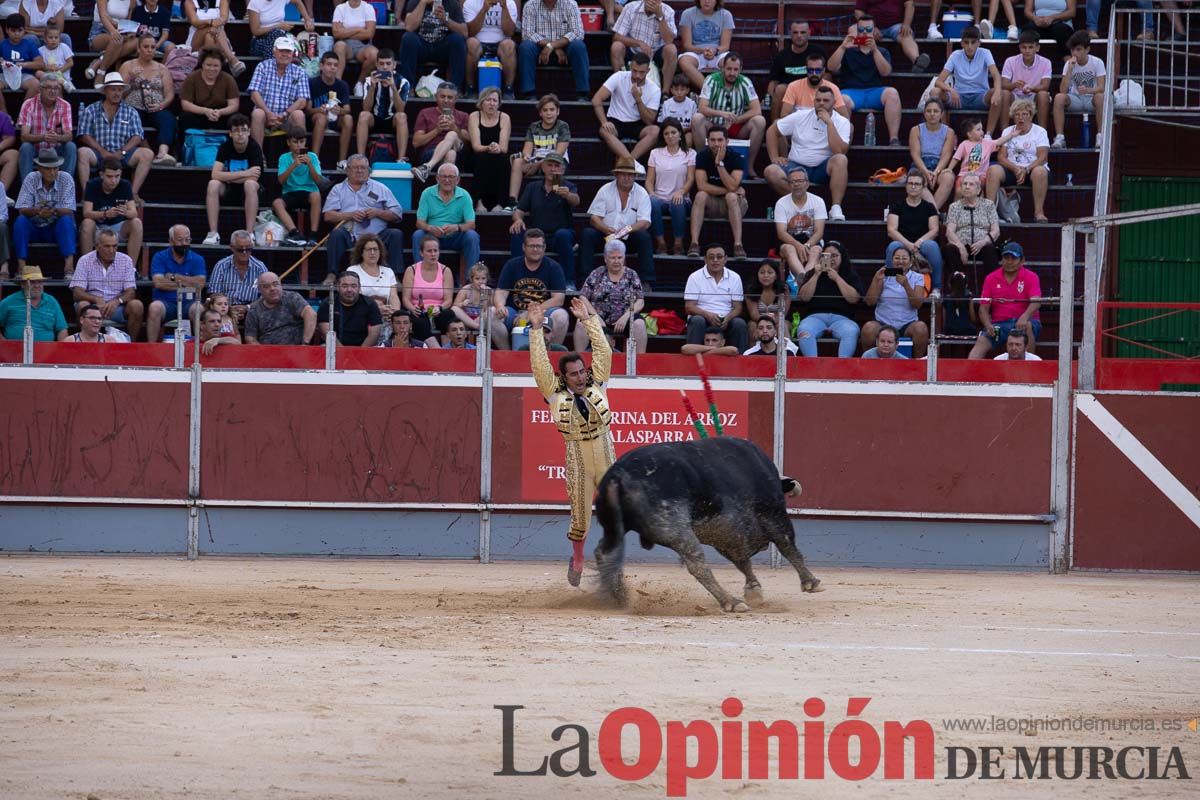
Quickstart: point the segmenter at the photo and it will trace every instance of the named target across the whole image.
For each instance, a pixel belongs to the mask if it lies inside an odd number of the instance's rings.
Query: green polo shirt
[[[461,224],[475,219],[474,202],[468,192],[460,186],[456,188],[452,199],[447,203],[442,200],[438,192],[438,187],[434,185],[427,188],[422,192],[417,209],[417,218],[432,226],[442,226],[450,224]]]
[[[36,341],[55,341],[58,332],[66,330],[67,324],[60,306],[56,299],[44,292],[38,306],[31,308],[31,323]],[[25,322],[25,298],[23,292],[19,291],[0,301],[0,329],[7,340],[22,340]]]

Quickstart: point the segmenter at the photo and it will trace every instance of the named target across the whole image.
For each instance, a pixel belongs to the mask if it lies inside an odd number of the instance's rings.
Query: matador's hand
[[[576,318],[582,321],[591,317],[594,313],[594,309],[586,297],[580,295],[572,299],[571,309]]]
[[[541,304],[530,302],[526,309],[527,314],[530,325],[534,328],[541,328],[544,321],[544,310]]]

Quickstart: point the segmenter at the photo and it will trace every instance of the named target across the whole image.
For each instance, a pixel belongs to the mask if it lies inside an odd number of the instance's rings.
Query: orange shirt
[[[804,107],[813,108],[816,88],[811,85],[805,77],[789,83],[782,102],[792,104],[794,108]],[[831,88],[835,99],[834,108],[844,110],[845,104],[841,93],[837,86],[828,80],[822,79],[820,86]]]

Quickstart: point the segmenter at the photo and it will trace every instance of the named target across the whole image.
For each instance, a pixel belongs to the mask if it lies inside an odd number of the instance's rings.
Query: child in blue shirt
[[[318,157],[306,150],[308,137],[304,129],[288,129],[288,152],[280,156],[277,168],[281,194],[273,200],[272,207],[281,224],[290,232],[284,238],[285,243],[301,246],[312,246],[313,240],[303,234],[299,229],[289,211],[308,210],[308,223],[314,237],[321,220],[321,203],[320,186],[328,181],[323,177]]]
[[[168,40],[171,25],[172,5],[168,0],[144,0],[140,3],[136,3],[129,18],[138,24],[138,35],[144,32],[154,36],[157,41],[156,50],[165,55],[175,46]]]
[[[5,38],[0,44],[0,60],[6,63],[16,64],[21,67],[22,75],[20,87],[26,92],[26,100],[37,93],[40,83],[35,75],[35,71],[44,68],[36,37],[25,38],[25,18],[20,14],[11,14],[4,20]]]
[[[988,111],[985,135],[992,135],[999,119],[1002,98],[1001,79],[999,70],[990,51],[980,47],[980,30],[974,26],[968,26],[961,35],[961,49],[952,53],[936,80],[932,96],[942,100],[949,108],[967,110]],[[951,75],[954,80],[953,87],[946,82]]]

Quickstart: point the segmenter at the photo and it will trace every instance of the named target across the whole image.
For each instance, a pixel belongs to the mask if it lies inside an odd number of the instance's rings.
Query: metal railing
[[[1113,6],[1110,12],[1109,42],[1107,70],[1110,82],[1106,96],[1109,100],[1122,81],[1135,81],[1143,92],[1143,103],[1130,107],[1132,112],[1168,116],[1200,116],[1200,26],[1200,8],[1172,7],[1146,2],[1134,8]]]

